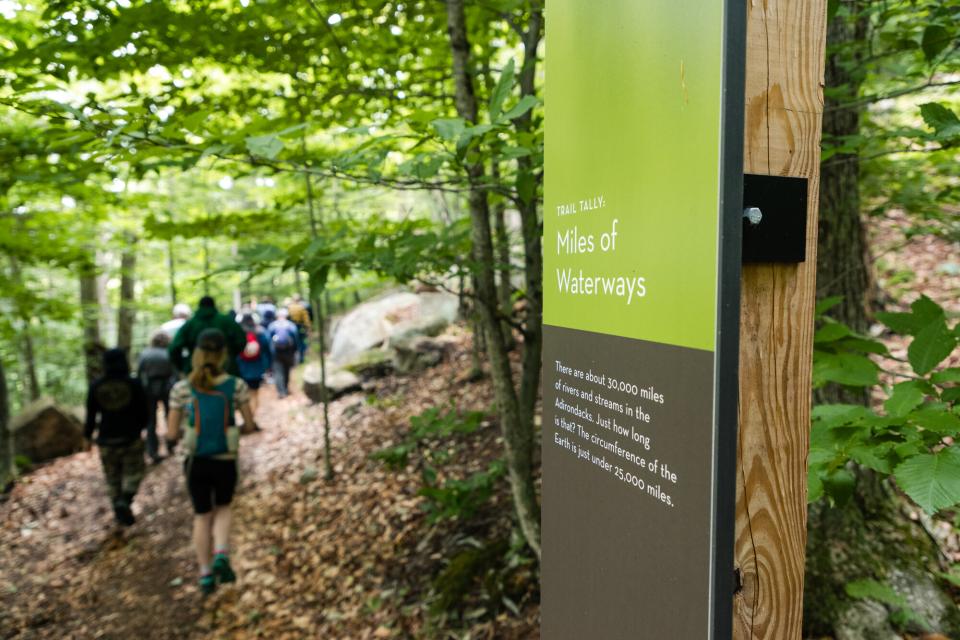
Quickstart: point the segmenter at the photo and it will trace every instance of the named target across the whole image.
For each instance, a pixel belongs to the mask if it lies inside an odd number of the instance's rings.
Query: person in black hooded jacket
[[[141,384],[131,376],[126,354],[123,349],[112,349],[105,352],[103,358],[104,375],[92,383],[88,391],[85,436],[89,441],[97,433],[96,439],[110,497],[117,522],[124,526],[132,525],[135,520],[131,509],[133,500],[145,473],[144,446],[141,434],[148,424],[148,405],[145,392]]]

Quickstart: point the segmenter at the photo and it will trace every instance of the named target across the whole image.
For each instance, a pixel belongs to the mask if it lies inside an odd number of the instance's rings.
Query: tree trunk
[[[28,397],[30,401],[38,399],[41,394],[37,371],[35,352],[31,329],[31,316],[18,306],[17,310],[20,321],[20,334],[23,352],[23,362],[26,372]],[[20,286],[26,286],[23,277],[19,261],[13,255],[9,259],[13,281]]]
[[[539,560],[540,554],[540,511],[536,496],[533,474],[534,433],[532,420],[525,420],[514,385],[509,356],[498,313],[499,304],[494,269],[495,264],[487,194],[481,185],[485,176],[483,164],[478,162],[465,167],[472,187],[467,197],[472,226],[473,257],[476,265],[476,301],[491,366],[491,374],[504,441],[509,482],[520,527],[526,541]],[[478,115],[474,84],[474,75],[470,67],[470,54],[463,0],[446,0],[448,33],[451,44],[457,113],[466,121],[476,124]]]
[[[9,402],[5,371],[1,360],[0,362],[0,493],[4,492],[15,476],[13,460],[12,439],[9,430]]]
[[[317,346],[320,368],[320,387],[323,409],[324,470],[324,476],[327,481],[331,481],[334,476],[331,453],[329,409],[329,395],[326,383],[327,379],[326,362],[326,341],[325,312],[323,304],[322,291],[315,291],[311,284],[310,291],[311,295],[317,334]],[[312,237],[316,241],[319,231],[319,227],[322,223],[315,210],[313,188],[310,173],[304,171],[304,177],[307,197],[308,213]],[[306,133],[304,128],[301,139],[302,149],[305,157],[307,156]],[[305,121],[305,114],[301,114]]]
[[[537,400],[539,396],[542,350],[543,274],[542,243],[542,224],[538,209],[538,200],[534,192],[524,199],[522,192],[520,210],[524,251],[524,272],[527,308],[525,316],[523,357],[519,399],[522,420],[532,424]],[[518,80],[521,96],[535,95],[536,65],[539,45],[543,31],[543,18],[542,9],[536,7],[532,9],[526,32],[522,33],[524,57]],[[518,161],[518,181],[525,176],[536,185],[542,177],[533,174],[533,163],[529,157],[520,157]],[[518,132],[533,133],[532,111],[528,111],[513,122]]]
[[[89,263],[81,267],[80,276],[80,299],[83,328],[83,346],[85,358],[85,368],[88,384],[100,376],[101,370],[101,356],[103,349],[100,334],[98,279],[92,258]]]
[[[125,350],[129,359],[132,353],[134,323],[136,310],[135,305],[135,285],[136,255],[135,251],[136,239],[128,236],[125,240],[126,247],[121,256],[120,275],[121,275],[120,296],[117,318],[117,347]]]
[[[855,580],[873,580],[886,584],[906,599],[914,610],[929,621],[931,628],[954,638],[959,636],[957,609],[930,573],[939,552],[920,524],[909,520],[901,510],[904,502],[887,479],[865,469],[856,469],[857,485],[854,498],[844,506],[831,506],[824,500],[809,506],[804,597],[805,638],[829,635],[839,638],[898,638],[886,607],[877,601],[852,598],[846,594],[845,586]],[[843,302],[830,313],[859,332],[868,329],[872,279],[866,234],[860,210],[859,181],[860,173],[859,154],[836,154],[821,164],[820,189],[820,212],[817,273],[818,297],[843,296]],[[829,23],[826,69],[827,97],[823,122],[824,141],[860,133],[860,107],[842,107],[856,102],[860,81],[858,64],[866,45],[867,23],[864,0],[842,0],[851,17],[840,15]],[[816,392],[816,402],[868,403],[867,393],[831,386]]]
[[[34,346],[28,318],[24,318],[22,329],[22,335],[24,359],[27,375],[29,400],[36,400],[40,397],[41,393],[38,377],[36,360]]]
[[[498,286],[498,296],[500,307],[500,312],[504,318],[502,329],[507,340],[507,349],[512,350],[515,346],[515,342],[512,328],[508,320],[512,317],[511,251],[511,244],[505,218],[506,206],[504,200],[498,200],[493,207],[493,217],[499,281]],[[500,173],[498,164],[495,160],[492,165],[492,177],[499,183]]]
[[[843,153],[834,155],[821,164],[819,230],[817,276],[818,297],[843,296],[843,302],[832,310],[832,315],[855,330],[863,332],[868,328],[868,294],[872,279],[870,274],[871,264],[864,225],[861,215],[859,186],[860,166],[858,153]],[[825,146],[859,133],[861,108],[857,106],[842,106],[856,103],[862,79],[858,68],[861,49],[855,45],[866,37],[866,17],[839,17],[832,19],[828,27],[828,54],[825,73],[826,99],[823,120],[823,137]],[[843,0],[855,16],[863,0]]]

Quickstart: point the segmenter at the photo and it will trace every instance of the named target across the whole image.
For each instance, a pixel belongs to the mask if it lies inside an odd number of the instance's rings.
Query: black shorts
[[[244,381],[250,390],[258,390],[260,387],[262,382],[262,378],[250,379],[243,378]]]
[[[212,511],[213,505],[220,506],[230,505],[233,497],[237,481],[237,462],[233,460],[227,460],[208,458],[190,458],[185,463],[185,468],[188,491],[196,514],[205,514]]]

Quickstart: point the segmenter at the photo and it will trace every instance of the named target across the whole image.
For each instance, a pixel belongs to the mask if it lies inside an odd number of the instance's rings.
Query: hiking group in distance
[[[240,434],[261,430],[255,419],[260,386],[271,378],[280,399],[289,396],[291,370],[306,357],[312,317],[311,308],[296,295],[279,307],[268,297],[243,305],[239,311],[219,312],[212,297],[203,296],[195,313],[185,304],[174,305],[173,318],[152,335],[149,346],[139,354],[134,376],[125,349],[109,349],[103,353],[102,374],[91,383],[87,396],[85,435],[88,442],[95,438],[117,526],[128,527],[136,521],[131,507],[146,470],[145,455],[155,464],[163,460],[157,426],[158,409],[162,406],[165,422],[164,440],[168,456],[179,447],[183,453],[186,487],[194,509],[193,542],[199,567],[199,588],[202,594],[212,593],[218,584],[236,580],[229,561],[230,508],[237,482],[237,456]],[[239,411],[243,421],[238,423],[236,415]]]

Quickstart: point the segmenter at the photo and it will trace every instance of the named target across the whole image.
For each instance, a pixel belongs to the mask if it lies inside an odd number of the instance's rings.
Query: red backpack
[[[261,346],[257,337],[256,333],[252,331],[248,331],[246,334],[246,345],[240,354],[240,358],[245,361],[255,361],[259,359],[261,354]]]

